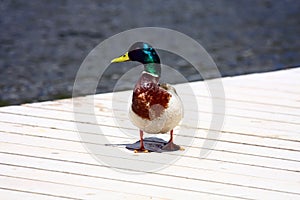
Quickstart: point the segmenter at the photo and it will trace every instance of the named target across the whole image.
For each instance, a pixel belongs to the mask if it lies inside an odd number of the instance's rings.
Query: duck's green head
[[[145,71],[154,75],[159,76],[160,74],[160,60],[158,55],[154,48],[150,45],[146,43],[142,42],[136,42],[129,48],[128,52],[127,52],[121,56],[116,58],[111,61],[113,63],[123,62],[130,61],[136,61],[142,63],[145,67]]]

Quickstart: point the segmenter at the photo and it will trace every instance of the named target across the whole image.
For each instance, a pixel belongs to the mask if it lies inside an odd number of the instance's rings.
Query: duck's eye
[[[123,55],[123,57],[126,57],[126,55]]]

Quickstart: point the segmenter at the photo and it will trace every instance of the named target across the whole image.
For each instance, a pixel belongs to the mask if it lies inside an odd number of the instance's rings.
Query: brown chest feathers
[[[170,94],[164,89],[158,86],[157,83],[149,82],[143,82],[145,83],[138,84],[135,88],[133,92],[132,103],[132,110],[139,116],[145,119],[149,119],[150,120],[160,116],[164,111],[164,109],[168,108],[168,104],[171,97],[171,94]]]

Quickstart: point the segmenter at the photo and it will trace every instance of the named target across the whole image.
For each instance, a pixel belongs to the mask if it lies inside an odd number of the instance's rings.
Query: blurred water
[[[86,1],[69,1],[55,0],[51,1],[39,0],[28,1],[16,0],[1,0],[0,5],[0,98],[0,103],[13,104],[31,101],[38,101],[66,97],[71,95],[75,75],[82,61],[93,48],[108,37],[127,29],[146,26],[154,26],[170,28],[182,32],[199,41],[213,58],[218,66],[223,76],[229,76],[248,73],[276,70],[299,64],[300,52],[300,0],[264,0],[240,1],[236,0],[216,1],[207,0],[203,1],[191,0],[187,1],[171,0],[160,1],[156,0],[148,1],[133,0],[129,1],[98,1],[94,0]],[[119,77],[126,72],[131,65],[126,64],[117,69],[108,69],[97,92],[106,92],[112,90]],[[168,65],[173,66],[189,79],[194,81],[201,79],[189,67],[181,67],[185,63],[172,58],[173,55],[165,54],[164,58]]]

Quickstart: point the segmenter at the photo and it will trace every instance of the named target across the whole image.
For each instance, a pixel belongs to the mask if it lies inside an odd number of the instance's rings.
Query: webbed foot
[[[165,151],[173,151],[184,150],[184,148],[180,147],[180,146],[173,143],[174,142],[169,142],[164,146],[163,145],[162,150]]]
[[[134,153],[148,153],[150,152],[146,149],[142,148],[143,149],[139,148],[141,149],[134,149]]]
[[[170,139],[168,143],[164,146],[162,148],[163,151],[173,151],[184,150],[184,148],[179,146],[179,145],[174,144],[173,141],[173,130],[171,130],[170,133]]]

